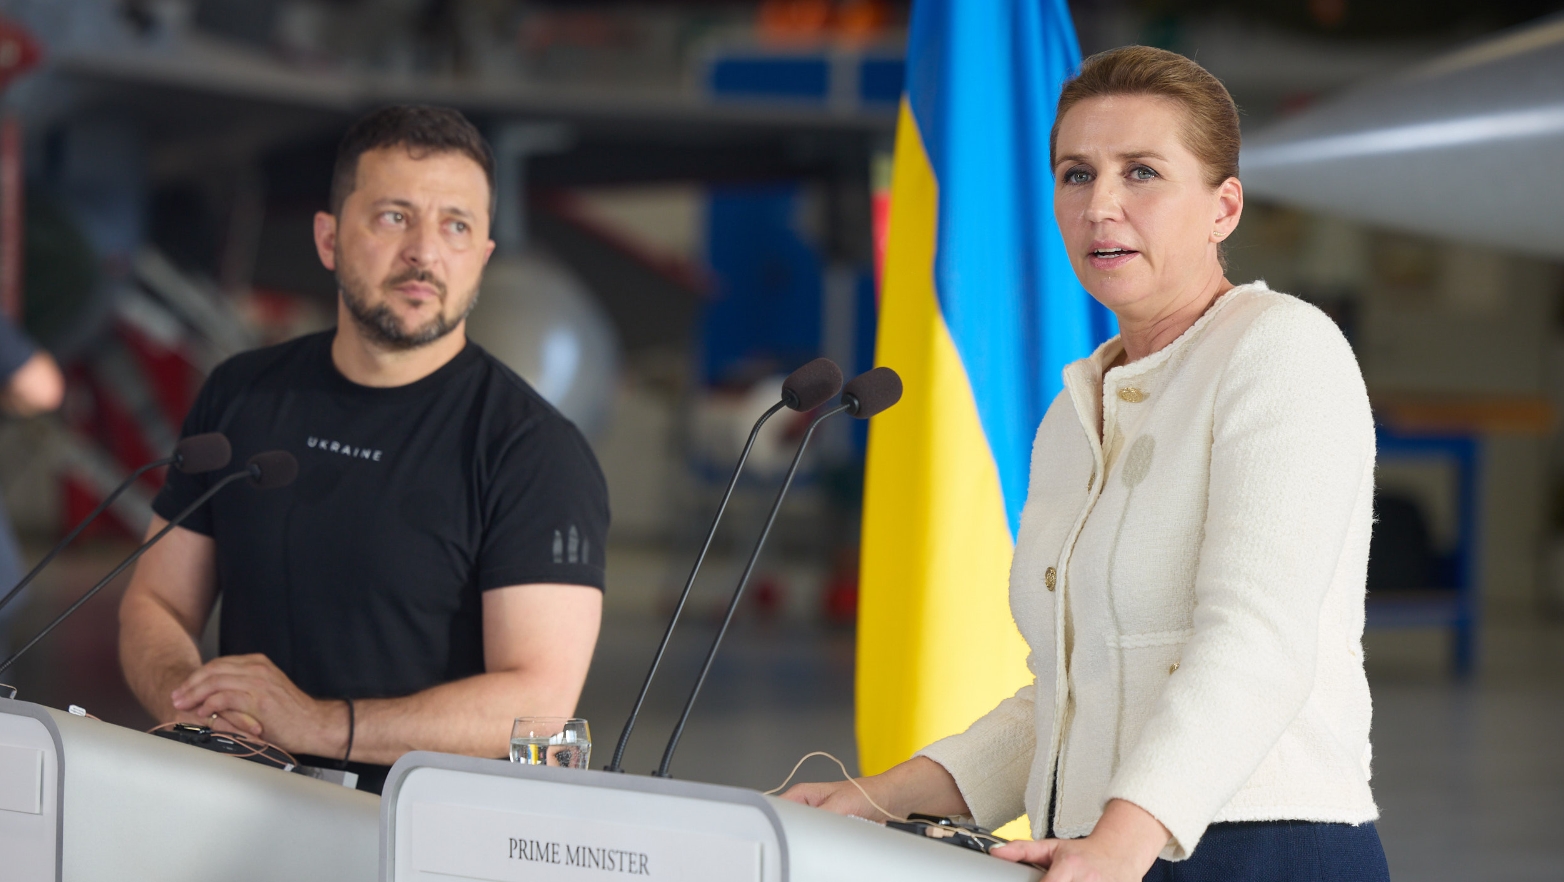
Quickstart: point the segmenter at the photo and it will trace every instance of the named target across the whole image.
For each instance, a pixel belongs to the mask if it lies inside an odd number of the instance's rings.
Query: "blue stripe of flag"
[[[1010,530],[1014,538],[1026,496],[1032,439],[1047,408],[1062,387],[1061,370],[1116,331],[1111,315],[1086,294],[1073,274],[1053,217],[1048,138],[1062,81],[1079,66],[1079,50],[1065,0],[914,0],[908,48],[908,99],[940,188],[935,283],[941,308],[973,388],[979,416],[998,469]]]

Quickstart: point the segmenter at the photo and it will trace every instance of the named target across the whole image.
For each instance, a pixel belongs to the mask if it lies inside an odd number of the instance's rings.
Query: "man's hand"
[[[197,716],[194,711],[188,713],[178,712],[172,722],[194,724],[209,728],[214,731],[244,734],[251,734],[261,731],[262,728],[257,720],[247,714],[234,710],[223,713],[212,713],[205,716]]]
[[[1116,799],[1110,801],[1103,815],[1089,836],[1079,839],[1017,840],[990,850],[991,855],[1007,860],[1035,865],[1046,870],[1043,882],[1137,882],[1143,878],[1170,837],[1166,828],[1149,813],[1132,803]]]
[[[215,713],[244,732],[264,739],[291,752],[340,757],[347,747],[347,711],[344,702],[316,700],[303,692],[263,654],[221,657],[208,662],[187,678],[170,696],[174,707],[181,712],[206,721]]]

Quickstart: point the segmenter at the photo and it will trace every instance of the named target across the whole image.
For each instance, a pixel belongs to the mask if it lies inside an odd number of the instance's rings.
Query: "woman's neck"
[[[1203,283],[1191,287],[1188,294],[1173,299],[1165,304],[1157,311],[1142,315],[1128,311],[1116,315],[1120,325],[1123,351],[1110,367],[1132,363],[1159,351],[1174,341],[1192,326],[1222,294],[1234,287],[1218,266],[1211,277]]]

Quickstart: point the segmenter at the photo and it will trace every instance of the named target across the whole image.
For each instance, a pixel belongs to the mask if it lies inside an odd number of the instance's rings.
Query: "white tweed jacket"
[[[1374,481],[1375,431],[1359,366],[1336,325],[1316,308],[1258,282],[1229,290],[1180,338],[1153,355],[1103,374],[1122,349],[1117,337],[1064,371],[1065,386],[1039,427],[1010,579],[1011,612],[1030,649],[1028,663],[1035,680],[968,728],[921,751],[951,772],[978,823],[995,827],[1027,811],[1036,837],[1043,835],[1050,793],[1054,793],[1053,831],[1062,838],[1088,835],[1110,798],[1126,799],[1156,816],[1174,835],[1163,857],[1187,858],[1211,822],[1285,819],[1361,823],[1378,817],[1369,786],[1371,703],[1360,651]]]

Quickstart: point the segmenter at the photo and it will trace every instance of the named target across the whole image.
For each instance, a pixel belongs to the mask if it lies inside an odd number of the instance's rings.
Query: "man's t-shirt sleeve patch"
[[[583,437],[566,420],[554,419],[532,428],[501,457],[492,475],[487,500],[486,522],[479,555],[478,582],[480,590],[535,583],[581,584],[602,589],[605,584],[606,536],[610,518],[606,484],[595,457]]]

